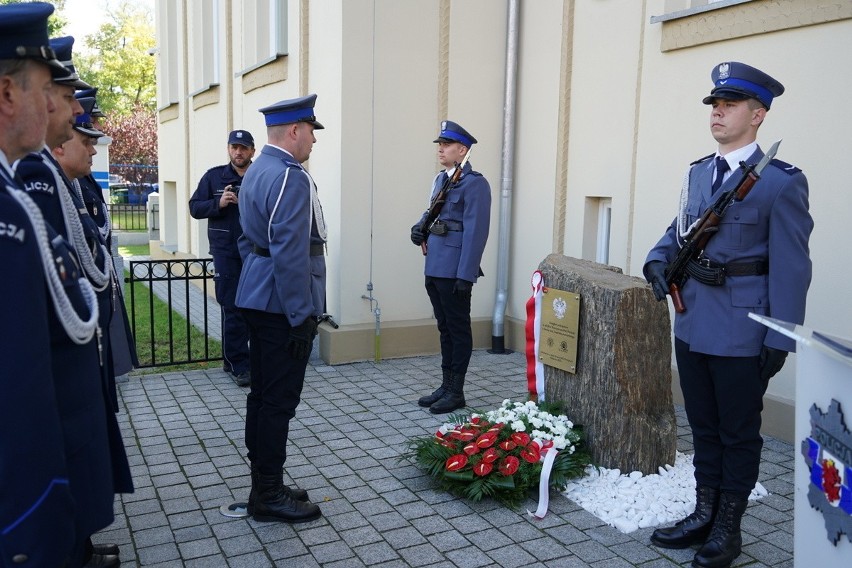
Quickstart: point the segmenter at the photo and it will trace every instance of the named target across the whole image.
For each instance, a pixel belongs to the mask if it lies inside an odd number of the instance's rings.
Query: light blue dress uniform
[[[241,221],[243,233],[240,243],[240,251],[244,263],[235,301],[238,307],[286,315],[291,326],[297,326],[310,316],[321,316],[325,306],[326,265],[324,255],[311,255],[311,245],[322,246],[323,242],[317,231],[312,208],[312,178],[292,155],[275,146],[265,145],[244,178],[240,196]],[[252,245],[269,251],[269,257],[253,252]]]

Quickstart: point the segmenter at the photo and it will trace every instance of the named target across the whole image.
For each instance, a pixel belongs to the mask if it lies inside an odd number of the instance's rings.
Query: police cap
[[[757,99],[768,111],[774,97],[780,96],[784,91],[783,85],[767,74],[746,64],[738,62],[723,62],[714,67],[711,73],[711,77],[715,86],[709,95],[703,99],[703,104],[712,104],[713,100],[717,98],[732,100]]]
[[[69,76],[61,78],[54,78],[54,82],[65,85],[75,87],[75,89],[91,89],[91,86],[80,79],[73,64],[72,57],[72,52],[74,41],[74,36],[63,36],[65,37],[53,38],[50,39],[50,46],[54,51],[58,60],[65,68],[68,72]]]
[[[98,88],[92,87],[87,89],[79,90],[75,93],[75,97],[79,100],[85,98],[91,98],[95,99],[95,101],[90,114],[94,118],[105,118],[106,116],[100,108],[97,103],[97,94]]]
[[[94,97],[85,97],[83,98],[77,98],[83,108],[83,114],[76,116],[75,121],[74,130],[75,130],[89,137],[99,138],[106,135],[103,132],[95,128],[92,121],[92,112],[96,102]]]
[[[0,5],[0,59],[32,59],[48,65],[54,78],[68,77],[69,73],[57,59],[55,53],[49,44],[47,26],[47,19],[54,12],[54,7],[50,4],[42,2],[30,2]]]
[[[229,134],[228,141],[228,145],[241,145],[252,149],[255,145],[253,137],[250,132],[243,130],[234,130]]]
[[[297,98],[280,101],[272,105],[259,109],[259,112],[264,114],[266,126],[272,126],[302,122],[307,122],[313,125],[315,129],[324,129],[323,125],[316,121],[314,110],[317,94],[311,94],[306,96]]]
[[[449,120],[441,121],[440,131],[437,139],[434,140],[435,143],[442,142],[458,142],[469,148],[478,141],[474,137],[458,124]]]

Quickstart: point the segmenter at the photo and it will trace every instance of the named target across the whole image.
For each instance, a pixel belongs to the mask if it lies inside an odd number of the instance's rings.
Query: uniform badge
[[[725,80],[729,78],[730,74],[730,63],[723,63],[719,65],[718,71],[719,73],[718,79]]]
[[[447,129],[447,121],[442,121],[441,124],[441,131],[446,131]]]
[[[808,500],[811,506],[823,515],[828,540],[837,546],[842,534],[846,534],[847,539],[852,543],[852,433],[845,427],[843,414],[839,402],[833,398],[826,414],[815,404],[810,408],[811,435],[801,442],[801,452],[809,470]]]

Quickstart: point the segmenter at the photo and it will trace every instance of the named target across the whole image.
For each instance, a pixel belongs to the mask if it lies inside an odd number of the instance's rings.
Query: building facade
[[[741,61],[768,71],[785,85],[788,91],[774,103],[757,141],[764,147],[783,137],[778,157],[801,168],[809,178],[811,211],[816,225],[810,241],[814,270],[805,325],[838,335],[852,336],[852,303],[845,293],[852,269],[839,259],[846,248],[830,235],[843,228],[852,209],[852,193],[842,166],[852,150],[852,112],[844,103],[852,87],[852,2],[845,0],[271,0],[157,0],[161,243],[164,254],[207,256],[206,224],[190,218],[187,201],[206,168],[226,162],[226,134],[236,127],[252,131],[259,147],[265,139],[264,119],[257,109],[283,99],[318,92],[317,117],[324,124],[307,167],[317,182],[328,226],[328,307],[341,329],[321,333],[321,354],[329,364],[374,358],[378,330],[382,357],[438,352],[437,335],[423,284],[423,257],[407,236],[427,204],[430,183],[439,167],[433,142],[441,119],[456,120],[478,138],[470,161],[492,184],[492,230],[473,297],[476,347],[490,347],[493,341],[501,224],[505,235],[507,278],[503,332],[507,349],[523,350],[524,305],[531,292],[530,277],[542,259],[554,252],[617,266],[638,277],[647,252],[674,217],[683,174],[689,163],[716,150],[709,132],[709,108],[700,102],[711,90],[710,69],[723,60]],[[769,387],[765,419],[770,432],[791,438],[795,357]],[[511,141],[510,168],[504,167],[505,140]],[[514,102],[507,122],[506,92]]]

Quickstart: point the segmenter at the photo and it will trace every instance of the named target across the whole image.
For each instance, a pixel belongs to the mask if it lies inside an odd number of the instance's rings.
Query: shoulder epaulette
[[[472,170],[466,174],[464,175],[471,175],[479,177],[482,177],[480,176],[484,175],[477,171]]]
[[[689,164],[691,166],[698,164],[716,155],[714,154],[716,153],[712,153],[708,155],[698,159],[694,161]]]
[[[303,169],[302,165],[293,159],[288,157],[284,157],[286,158],[281,158],[282,162],[289,167],[294,167],[298,169]]]
[[[772,165],[789,175],[793,175],[802,171],[797,167],[777,159],[773,159],[770,163]]]

